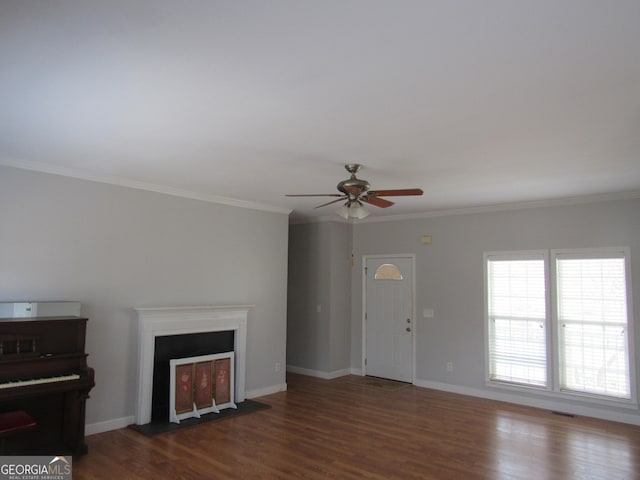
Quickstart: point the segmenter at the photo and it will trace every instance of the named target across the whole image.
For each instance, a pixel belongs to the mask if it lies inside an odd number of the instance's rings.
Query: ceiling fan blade
[[[375,196],[371,196],[373,197],[365,197],[361,198],[362,201],[382,208],[386,208],[391,206],[394,205],[394,202],[389,201],[385,199]]]
[[[370,196],[404,196],[419,195],[423,195],[423,190],[418,188],[412,188],[410,189],[403,189],[381,190],[369,191],[368,194]]]
[[[343,196],[339,196],[342,197],[317,206],[313,208],[319,208],[336,203],[341,201],[345,199]]]
[[[331,197],[341,197],[344,195],[340,194],[288,194],[284,196],[291,197],[316,197],[320,196]]]

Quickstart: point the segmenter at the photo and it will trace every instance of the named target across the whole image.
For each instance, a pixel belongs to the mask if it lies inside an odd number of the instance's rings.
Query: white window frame
[[[553,349],[554,391],[559,392],[564,396],[579,398],[607,403],[637,405],[637,398],[635,360],[635,340],[632,298],[632,286],[630,262],[630,249],[626,247],[605,247],[601,248],[589,248],[559,249],[551,250],[550,255],[551,264],[549,281],[552,286],[552,309]],[[625,268],[627,319],[627,343],[630,398],[622,398],[606,395],[584,392],[562,388],[561,381],[560,348],[560,329],[558,313],[557,261],[559,259],[594,259],[617,258],[624,260]]]
[[[549,262],[547,250],[532,250],[528,251],[496,252],[487,252],[483,254],[484,283],[484,294],[485,306],[484,310],[485,326],[485,381],[488,385],[497,386],[502,386],[509,389],[522,390],[551,391],[553,385],[550,366],[548,360],[551,349],[550,320],[549,322],[550,315],[549,311],[550,299],[547,283]],[[502,261],[511,261],[542,260],[544,266],[545,288],[545,316],[544,320],[545,340],[545,348],[547,357],[546,376],[546,386],[511,382],[503,380],[491,378],[491,360],[489,351],[491,343],[491,334],[489,304],[489,280],[488,276],[489,272],[488,265],[491,259]]]
[[[578,398],[583,401],[604,405],[634,408],[638,407],[637,398],[634,321],[632,299],[630,249],[626,247],[605,247],[595,248],[484,252],[483,257],[484,290],[485,382],[487,386],[509,390],[536,392],[556,398]],[[556,260],[559,256],[565,258],[571,256],[575,258],[624,258],[627,302],[627,316],[628,328],[627,343],[629,368],[630,398],[623,398],[561,389],[560,381],[559,346],[560,339],[557,308],[558,302]],[[546,319],[547,387],[536,386],[490,379],[490,358],[489,351],[490,345],[488,263],[493,257],[502,260],[521,260],[540,259],[541,255],[545,259]]]

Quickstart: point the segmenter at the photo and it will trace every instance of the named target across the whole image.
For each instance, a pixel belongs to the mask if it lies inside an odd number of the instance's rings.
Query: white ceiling
[[[360,175],[378,189],[421,187],[426,193],[421,197],[396,197],[390,209],[368,207],[377,216],[417,214],[430,211],[640,191],[640,0],[384,0],[258,0],[254,1],[168,0],[1,0],[0,5],[0,163],[97,179],[130,182],[210,198],[222,197],[251,202],[284,211],[293,210],[292,218],[332,215],[336,205],[316,210],[312,207],[331,198],[286,198],[287,193],[336,193],[335,184],[348,176],[342,165],[354,162],[366,165]]]

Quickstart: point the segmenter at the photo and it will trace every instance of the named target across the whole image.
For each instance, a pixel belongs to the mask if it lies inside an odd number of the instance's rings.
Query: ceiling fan
[[[354,163],[345,165],[345,169],[351,174],[351,177],[338,183],[337,188],[340,194],[291,194],[285,196],[294,197],[311,197],[315,196],[338,197],[337,199],[319,205],[314,208],[319,208],[339,202],[345,201],[343,206],[337,213],[346,218],[364,218],[370,214],[363,208],[363,202],[382,208],[387,208],[395,203],[380,197],[393,196],[418,196],[424,194],[423,190],[418,188],[404,189],[371,190],[370,184],[365,180],[357,178],[356,174],[362,167],[362,165]]]

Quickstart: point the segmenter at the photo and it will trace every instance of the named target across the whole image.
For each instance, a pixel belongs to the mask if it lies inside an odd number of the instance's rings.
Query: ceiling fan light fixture
[[[344,205],[343,204],[336,212],[337,214],[346,220],[347,218],[348,220],[349,216],[350,210],[348,206]]]
[[[349,213],[350,217],[358,219],[362,219],[368,216],[369,212],[358,202],[353,204],[352,204],[350,208],[349,209]]]
[[[344,205],[337,210],[336,213],[345,219],[353,218],[357,219],[361,219],[367,217],[370,213],[358,202],[354,202],[349,205]]]

